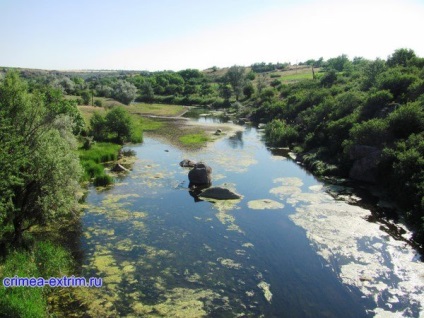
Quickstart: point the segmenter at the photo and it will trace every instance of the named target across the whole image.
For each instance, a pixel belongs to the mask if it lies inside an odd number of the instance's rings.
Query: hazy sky
[[[344,54],[350,57],[360,56],[371,59],[378,57],[387,58],[395,49],[403,47],[413,49],[417,55],[424,57],[424,0],[207,0],[12,0],[0,0],[0,66],[51,69],[115,69],[154,70],[195,68],[202,69],[214,66],[249,65],[256,62],[300,62],[308,59],[329,58]]]

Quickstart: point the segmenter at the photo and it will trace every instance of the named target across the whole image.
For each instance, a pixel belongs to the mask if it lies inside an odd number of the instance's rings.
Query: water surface
[[[422,312],[424,277],[423,265],[410,247],[393,239],[380,229],[378,224],[365,221],[370,212],[334,199],[327,192],[330,186],[321,183],[295,163],[282,156],[275,156],[265,146],[256,128],[246,128],[243,132],[231,133],[200,151],[186,152],[156,139],[145,137],[143,144],[130,147],[137,152],[137,160],[129,174],[120,178],[112,189],[99,192],[92,188],[87,198],[88,207],[83,218],[85,235],[82,244],[85,255],[85,276],[94,275],[104,277],[105,287],[92,292],[99,298],[98,305],[120,316],[211,317],[363,317],[377,315],[384,317],[394,314],[419,317]],[[213,185],[229,187],[244,196],[241,200],[216,202],[200,201],[188,192],[187,168],[182,168],[177,164],[184,158],[205,162],[213,168]],[[200,117],[204,123],[213,121]],[[262,205],[256,200],[266,200]]]

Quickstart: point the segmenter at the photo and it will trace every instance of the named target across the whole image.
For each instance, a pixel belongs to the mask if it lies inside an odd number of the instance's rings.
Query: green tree
[[[339,72],[345,71],[345,70],[349,68],[351,63],[348,58],[347,55],[344,54],[335,58],[332,58],[327,61],[327,68],[329,69],[333,69]]]
[[[91,100],[91,95],[90,91],[86,90],[85,90],[81,92],[81,98],[84,105],[89,105]]]
[[[417,102],[403,105],[398,108],[388,116],[390,130],[393,134],[395,138],[408,138],[412,134],[417,134],[424,131],[424,110],[422,106]]]
[[[92,136],[93,136],[95,140],[100,141],[105,140],[107,137],[107,131],[106,122],[105,118],[101,114],[96,111],[96,113],[95,111],[90,119],[90,132]]]
[[[387,67],[386,66],[385,61],[384,61],[380,59],[376,59],[375,61],[370,62],[364,66],[362,73],[363,73],[363,80],[362,85],[363,89],[367,90],[374,86],[376,82],[377,76],[385,71]]]
[[[242,94],[243,89],[246,78],[245,77],[245,68],[241,66],[233,65],[235,66],[230,67],[224,77],[224,81],[229,84],[230,84],[234,93],[236,97],[237,102]]]
[[[387,65],[391,67],[397,66],[401,66],[406,67],[408,64],[408,62],[416,57],[415,53],[412,49],[400,48],[402,49],[397,49],[392,55],[388,57],[387,61]]]
[[[137,89],[134,85],[127,81],[123,80],[118,80],[115,84],[113,88],[113,98],[119,101],[124,104],[128,105],[136,98],[137,94]]]
[[[232,94],[231,87],[229,84],[220,84],[219,89],[220,96],[224,98],[227,102],[230,99]]]
[[[244,87],[243,89],[243,93],[247,98],[251,98],[255,91],[253,84],[249,81]]]
[[[154,91],[152,86],[150,82],[149,81],[145,81],[141,86],[140,91],[140,100],[150,103],[153,102],[154,98]]]
[[[124,108],[120,107],[115,107],[107,113],[105,119],[107,130],[109,132],[116,135],[116,138],[119,143],[123,143],[130,140],[133,133],[133,124],[132,119],[128,113]]]
[[[326,87],[331,87],[337,80],[337,74],[335,70],[333,69],[328,70],[321,79],[320,81],[323,86]]]
[[[0,217],[3,227],[11,227],[13,231],[14,243],[21,244],[23,232],[36,224],[44,225],[64,217],[71,217],[76,210],[79,190],[79,181],[81,174],[81,169],[76,151],[76,141],[72,131],[72,120],[65,114],[57,114],[46,106],[43,95],[36,92],[29,94],[26,85],[15,72],[9,72],[0,87],[0,139],[2,146],[0,153],[0,157],[3,167],[0,173]]]

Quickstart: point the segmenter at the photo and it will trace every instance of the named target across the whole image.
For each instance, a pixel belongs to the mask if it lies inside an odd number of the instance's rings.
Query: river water
[[[397,241],[380,229],[381,224],[367,221],[370,211],[335,199],[329,194],[341,190],[338,186],[324,184],[287,157],[274,154],[263,144],[260,131],[247,127],[242,131],[230,133],[199,151],[184,151],[153,137],[145,136],[143,144],[130,146],[137,154],[137,159],[127,176],[119,176],[113,188],[101,191],[91,188],[87,198],[87,206],[82,220],[84,232],[81,245],[84,253],[83,276],[103,277],[103,288],[89,290],[92,298],[89,310],[90,315],[165,317],[358,317],[378,316],[383,317],[424,317],[424,265],[415,251],[402,241]],[[187,168],[181,168],[178,163],[185,158],[206,163],[213,168],[213,185],[231,188],[243,196],[241,200],[211,202],[199,200],[188,192]],[[204,123],[212,120],[203,118]]]

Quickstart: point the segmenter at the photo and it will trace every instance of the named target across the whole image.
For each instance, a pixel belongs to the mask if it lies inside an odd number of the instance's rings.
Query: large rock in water
[[[223,200],[240,199],[241,197],[242,196],[226,188],[218,187],[212,187],[205,190],[201,193],[200,192],[199,197],[201,197],[219,200]]]
[[[354,145],[350,150],[350,159],[354,160],[352,167],[349,173],[349,177],[352,179],[371,183],[375,183],[377,180],[377,167],[380,162],[381,156],[381,150],[375,147],[360,145]]]
[[[188,179],[189,177],[190,184],[199,185],[210,184],[212,180],[211,178],[212,168],[202,163],[198,163],[194,165],[193,169],[190,170],[188,174]]]

